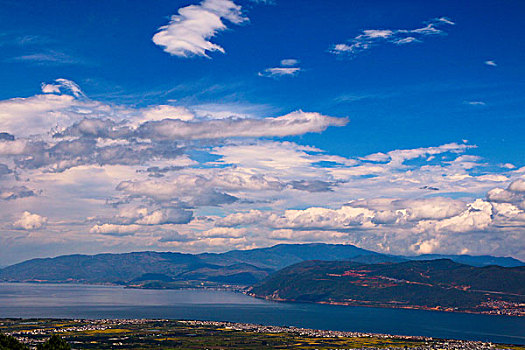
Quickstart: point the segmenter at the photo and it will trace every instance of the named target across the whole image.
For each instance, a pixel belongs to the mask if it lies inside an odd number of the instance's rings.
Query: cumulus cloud
[[[416,221],[434,219],[445,219],[460,214],[465,209],[466,205],[463,201],[442,197],[430,197],[432,198],[399,200],[392,202],[393,207],[404,211],[408,221]]]
[[[525,212],[517,206],[503,201],[509,198],[504,198],[497,202],[491,202],[477,199],[470,203],[463,201],[445,197],[431,197],[420,199],[390,199],[382,198],[353,201],[337,209],[318,207],[312,207],[301,210],[286,210],[281,213],[256,210],[234,213],[215,221],[215,225],[219,227],[258,226],[262,225],[272,229],[304,230],[323,230],[348,232],[352,230],[379,232],[386,230],[396,230],[403,239],[407,234],[418,235],[432,233],[443,235],[450,234],[476,232],[490,230],[498,231],[503,227],[525,227]],[[413,243],[413,250],[422,251],[431,247],[437,248],[439,244],[428,245],[432,241]],[[523,200],[523,198],[511,198],[511,200]]]
[[[46,224],[46,238],[74,244],[85,239],[86,230],[96,235],[97,243],[108,245],[119,243],[131,247],[169,247],[187,251],[220,250],[266,246],[282,241],[297,242],[315,241],[356,244],[365,248],[394,253],[439,252],[461,252],[466,248],[485,253],[522,254],[514,242],[524,240],[525,206],[524,170],[510,165],[493,164],[469,153],[475,145],[463,142],[408,149],[395,149],[360,157],[335,155],[318,148],[292,142],[258,138],[281,137],[324,131],[327,127],[346,125],[346,119],[299,111],[276,117],[262,117],[268,110],[259,106],[219,105],[180,106],[165,104],[137,107],[109,104],[91,100],[72,82],[60,80],[42,86],[42,93],[31,97],[0,101],[4,118],[0,118],[0,202],[6,223],[20,214],[12,203],[29,204],[32,212],[45,207],[47,212],[54,210],[63,214],[63,221]],[[281,62],[281,67],[292,67],[298,62]],[[389,33],[374,33],[383,37]]]
[[[128,225],[106,224],[100,225],[95,225],[90,229],[90,233],[95,234],[122,236],[132,235],[141,230],[141,225]]]
[[[87,99],[76,83],[65,79],[57,79],[54,83],[41,85],[44,93],[24,98],[16,98],[0,101],[0,130],[8,133],[18,138],[36,135],[42,137],[42,135],[49,135],[54,130],[66,127],[86,117],[86,114],[101,114],[110,112],[110,107],[104,104]]]
[[[48,219],[46,217],[35,214],[25,211],[18,220],[13,223],[13,227],[17,229],[28,230],[37,230],[43,228],[46,224]]]
[[[0,101],[0,129],[17,136],[29,136],[33,134],[44,134],[52,129],[55,125],[65,122],[70,123],[70,116],[65,114],[57,113],[57,111],[66,109],[73,103],[74,97],[67,95],[61,95],[47,94],[45,95],[38,95],[27,98],[16,98],[8,100]]]
[[[226,51],[220,46],[210,41],[218,32],[226,30],[227,26],[224,23],[224,19],[234,24],[240,24],[248,20],[242,13],[241,6],[237,5],[231,0],[204,0],[198,5],[191,5],[179,9],[178,14],[172,16],[169,24],[162,26],[152,39],[156,45],[163,47],[164,51],[172,55],[182,57],[202,56],[210,58],[207,53],[217,51],[224,53]]]
[[[159,121],[165,119],[176,119],[185,121],[189,121],[195,119],[195,115],[185,107],[181,106],[163,105],[158,105],[145,108],[141,110],[139,116],[134,118],[133,125],[137,126],[147,121]]]
[[[252,211],[245,213],[240,213],[232,214],[217,222],[217,225],[228,227],[258,223],[266,225],[273,228],[286,229],[347,229],[354,226],[366,226],[371,227],[375,225],[371,223],[373,216],[373,211],[365,208],[357,208],[346,206],[339,209],[333,209],[317,207],[313,207],[302,210],[287,210],[283,213],[279,215],[274,213],[258,211]]]
[[[141,207],[130,207],[121,209],[119,215],[110,220],[116,224],[124,224],[153,225],[176,224],[186,224],[191,221],[193,214],[191,211],[178,208],[166,207],[155,209],[151,209],[143,206]]]
[[[81,137],[76,139],[60,141],[54,144],[38,143],[31,143],[24,149],[24,153],[29,153],[31,157],[25,157],[15,158],[15,162],[20,169],[34,169],[45,168],[47,172],[62,172],[68,169],[75,167],[92,164],[105,165],[140,165],[150,161],[156,158],[173,159],[182,155],[183,150],[175,144],[159,143],[154,144],[134,141],[119,144],[101,145],[94,138],[86,137]]]
[[[27,142],[24,140],[10,140],[4,141],[0,140],[0,155],[3,156],[20,155],[25,153],[26,152],[26,148]]]
[[[330,50],[331,54],[342,55],[353,57],[363,52],[381,44],[386,43],[397,45],[404,45],[412,43],[421,42],[424,37],[432,35],[445,34],[442,27],[456,24],[445,17],[441,17],[428,21],[425,26],[414,29],[398,29],[394,30],[386,29],[373,29],[363,30],[362,34],[357,36],[346,43],[335,44]]]
[[[319,207],[312,207],[302,210],[286,210],[282,214],[252,210],[247,212],[231,214],[215,222],[217,226],[232,227],[246,225],[263,224],[273,228],[299,229],[306,230],[313,229],[336,230],[344,230],[352,228],[359,229],[369,229],[381,225],[396,224],[404,227],[415,226],[411,222],[434,219],[438,220],[448,218],[462,213],[466,206],[465,202],[441,197],[423,199],[409,200],[391,200],[387,199],[366,201],[354,201],[338,209],[334,209]]]
[[[525,199],[525,180],[521,179],[517,179],[512,181],[506,189],[500,188],[495,188],[487,192],[487,200],[491,202],[500,203],[522,203]]]
[[[411,245],[410,248],[414,253],[419,254],[429,254],[433,253],[440,247],[441,243],[439,239],[435,238],[430,238],[432,239],[424,240],[419,240],[418,242]]]
[[[264,220],[268,217],[268,214],[259,210],[251,210],[247,212],[238,212],[230,214],[225,217],[221,218],[216,221],[216,225],[220,227],[230,227],[255,224]]]
[[[523,179],[518,179],[514,181],[509,185],[508,190],[511,191],[525,194],[525,180]]]
[[[238,238],[245,237],[247,233],[246,229],[239,228],[223,227],[215,227],[201,233],[200,236],[204,237],[219,238]]]
[[[491,204],[478,198],[475,202],[468,204],[468,209],[456,216],[438,221],[423,221],[418,224],[418,229],[422,231],[448,232],[459,233],[484,230],[488,228],[492,223],[493,208]]]
[[[186,207],[205,206],[216,206],[235,202],[237,198],[225,192],[219,190],[209,185],[207,179],[201,176],[182,175],[170,181],[149,180],[143,181],[125,181],[120,183],[116,189],[128,195],[146,198],[159,202],[172,202],[180,206]]]

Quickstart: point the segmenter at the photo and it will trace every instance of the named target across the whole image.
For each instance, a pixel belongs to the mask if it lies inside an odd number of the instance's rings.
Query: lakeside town
[[[440,339],[420,336],[410,336],[312,329],[284,326],[276,326],[227,322],[188,320],[111,319],[90,320],[30,319],[2,319],[0,323],[0,333],[15,337],[20,342],[33,349],[47,340],[51,335],[56,334],[69,343],[72,349],[166,349],[170,348],[191,349],[365,349],[369,350],[382,349],[402,349],[425,350],[436,349],[475,350],[495,349],[525,350],[525,346],[463,340]]]

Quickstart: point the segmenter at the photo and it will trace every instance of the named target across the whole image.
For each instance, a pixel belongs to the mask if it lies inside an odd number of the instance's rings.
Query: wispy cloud
[[[240,24],[249,20],[241,13],[241,6],[237,5],[232,0],[204,0],[198,5],[191,5],[179,9],[178,14],[172,16],[169,24],[161,27],[152,39],[155,44],[163,47],[164,51],[172,55],[182,57],[190,57],[197,56],[208,57],[208,52],[218,51],[225,54],[225,49],[209,40],[219,32],[228,29],[223,21],[226,20],[235,24]]]
[[[61,52],[55,51],[49,51],[45,52],[41,52],[18,56],[10,58],[9,61],[27,62],[40,65],[62,65],[81,64],[85,64],[85,61],[79,59]]]
[[[259,73],[259,76],[266,77],[275,78],[287,76],[294,76],[298,74],[299,73],[301,69],[298,67],[275,67],[273,68],[268,68],[263,71]]]
[[[299,64],[299,60],[295,59],[284,59],[280,61],[281,66],[285,66],[287,67],[291,66],[295,66]]]
[[[287,76],[295,76],[303,70],[301,68],[296,66],[299,64],[299,60],[295,59],[283,59],[280,63],[281,67],[275,67],[267,68],[261,72],[258,73],[259,76],[264,77],[274,78],[275,79]]]
[[[424,37],[432,35],[445,34],[441,27],[456,24],[449,19],[444,17],[440,17],[427,22],[425,26],[414,29],[398,29],[394,30],[386,29],[371,29],[363,30],[362,34],[357,36],[346,43],[335,44],[330,50],[331,53],[337,55],[346,55],[352,57],[373,47],[384,43],[388,43],[396,45],[403,45],[422,41]]]
[[[488,60],[484,62],[486,66],[487,65],[489,66],[496,67],[497,65],[497,63],[495,61],[491,60]]]
[[[473,106],[485,106],[486,104],[485,102],[481,101],[464,101],[465,104]]]

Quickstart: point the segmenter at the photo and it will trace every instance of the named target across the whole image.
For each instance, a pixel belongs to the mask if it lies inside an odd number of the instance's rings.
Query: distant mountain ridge
[[[51,258],[34,259],[0,269],[0,281],[18,282],[25,281],[94,283],[107,283],[129,285],[167,287],[181,286],[180,282],[189,281],[222,284],[251,285],[266,278],[271,273],[294,264],[310,260],[320,260],[331,261],[342,260],[360,263],[390,263],[403,262],[420,257],[401,257],[382,254],[350,245],[314,244],[282,244],[271,247],[248,250],[237,250],[221,253],[186,254],[182,253],[148,251],[118,254],[77,255],[68,255]],[[461,262],[468,260],[480,266],[496,264],[503,266],[525,265],[518,260],[511,258],[450,256],[452,260],[456,259]],[[438,256],[429,256],[430,259]]]
[[[488,255],[475,256],[469,255],[453,255],[431,254],[422,254],[424,255],[406,257],[410,260],[428,260],[445,259],[449,259],[458,263],[474,266],[481,267],[485,266],[494,265],[506,267],[513,267],[524,266],[525,263],[517,259],[510,257],[496,257]]]

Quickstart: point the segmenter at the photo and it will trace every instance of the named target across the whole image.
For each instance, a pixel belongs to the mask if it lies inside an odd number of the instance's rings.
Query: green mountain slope
[[[345,304],[433,308],[437,307],[461,310],[473,310],[489,300],[501,300],[516,303],[525,302],[525,267],[506,268],[497,266],[475,267],[456,263],[447,259],[380,264],[365,264],[343,261],[313,261],[303,262],[280,270],[252,288],[250,293],[254,296],[268,299],[307,302],[341,303]]]

